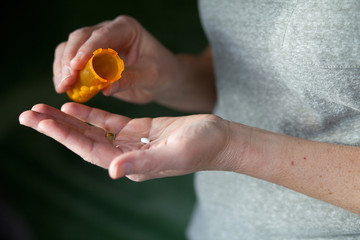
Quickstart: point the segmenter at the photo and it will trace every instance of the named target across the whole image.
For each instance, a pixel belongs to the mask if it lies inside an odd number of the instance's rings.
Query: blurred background
[[[0,182],[0,239],[133,239],[183,239],[195,200],[192,175],[154,180],[136,184],[125,178],[114,181],[109,178],[107,171],[87,163],[61,145],[31,129],[19,125],[18,117],[21,112],[31,108],[35,103],[44,103],[57,107],[68,101],[67,95],[59,95],[55,93],[52,83],[52,66],[54,50],[58,43],[66,40],[69,33],[81,27],[112,19],[121,14],[126,14],[134,17],[167,47],[176,53],[181,52],[197,53],[207,45],[199,19],[196,0],[171,1],[165,0],[104,0],[100,1],[84,0],[22,1],[9,1],[6,6],[2,6],[1,22],[2,26],[1,39],[2,45],[0,103],[1,116],[0,121],[0,145],[1,149]],[[179,116],[184,114],[154,104],[136,105],[105,97],[101,93],[86,104],[131,117]]]

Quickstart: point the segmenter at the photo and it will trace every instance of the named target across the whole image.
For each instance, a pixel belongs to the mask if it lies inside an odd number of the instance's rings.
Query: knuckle
[[[118,17],[113,21],[112,25],[119,26],[126,28],[131,29],[133,33],[139,32],[142,27],[140,23],[135,19],[132,17],[126,15],[122,15]]]
[[[120,15],[122,16],[118,16],[114,21],[114,22],[126,24],[136,24],[137,22],[134,18],[127,15]]]
[[[88,35],[90,31],[90,28],[88,27],[85,27],[78,29],[74,31],[69,34],[69,39],[78,38],[80,38],[85,35]]]
[[[110,30],[109,26],[105,25],[107,26],[104,26],[100,28],[93,31],[93,34],[96,35],[100,35],[105,37],[111,33],[111,28]]]
[[[67,42],[63,41],[65,42],[61,42],[60,45],[59,43],[55,49],[55,54],[60,53],[65,47]]]
[[[39,103],[41,104],[37,104],[32,107],[32,110],[35,111],[40,112],[44,112],[46,110],[47,106],[45,104]]]

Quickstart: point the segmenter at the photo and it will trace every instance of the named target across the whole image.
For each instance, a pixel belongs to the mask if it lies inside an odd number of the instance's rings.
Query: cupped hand
[[[170,176],[181,175],[203,170],[228,170],[230,165],[226,161],[227,150],[229,141],[228,122],[216,116],[207,114],[178,117],[145,118],[133,119],[75,103],[67,103],[59,110],[44,104],[35,105],[31,110],[22,113],[19,118],[21,124],[32,128],[56,140],[77,154],[85,160],[101,167],[109,169],[109,173],[112,178],[119,178],[125,176],[135,181],[141,181],[149,179]],[[150,143],[142,143],[140,138],[148,138]],[[108,138],[107,133],[114,133],[114,139]]]
[[[54,81],[55,88],[58,93],[64,93],[75,83],[78,73],[85,65],[87,61],[91,58],[93,51],[99,48],[111,48],[117,51],[125,63],[125,69],[120,80],[103,90],[104,95],[113,95],[121,99],[137,103],[146,103],[154,100],[158,92],[165,91],[170,82],[180,77],[179,64],[175,56],[164,47],[133,18],[126,16],[120,16],[113,20],[100,23],[96,25],[82,28],[75,31],[70,34],[68,40],[58,45],[55,51],[55,56],[53,65]]]

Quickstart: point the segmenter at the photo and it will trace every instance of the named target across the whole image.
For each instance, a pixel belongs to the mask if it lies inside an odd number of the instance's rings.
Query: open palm
[[[183,117],[170,117],[133,119],[75,103],[66,103],[61,110],[42,104],[35,105],[32,109],[21,114],[20,123],[30,127],[56,140],[80,156],[85,160],[104,168],[109,168],[110,177],[117,178],[125,175],[133,180],[138,181],[167,176],[181,175],[202,170],[220,170],[221,155],[227,144],[226,132],[227,126],[222,119],[213,115],[195,115]],[[145,144],[139,140],[144,137],[148,138],[151,143]],[[115,135],[113,139],[108,138],[106,133]]]

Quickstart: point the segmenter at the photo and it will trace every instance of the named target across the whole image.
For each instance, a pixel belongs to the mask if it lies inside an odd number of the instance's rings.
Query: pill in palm
[[[144,138],[141,138],[141,142],[145,144],[146,144],[150,143],[150,139],[146,138],[142,137]]]

